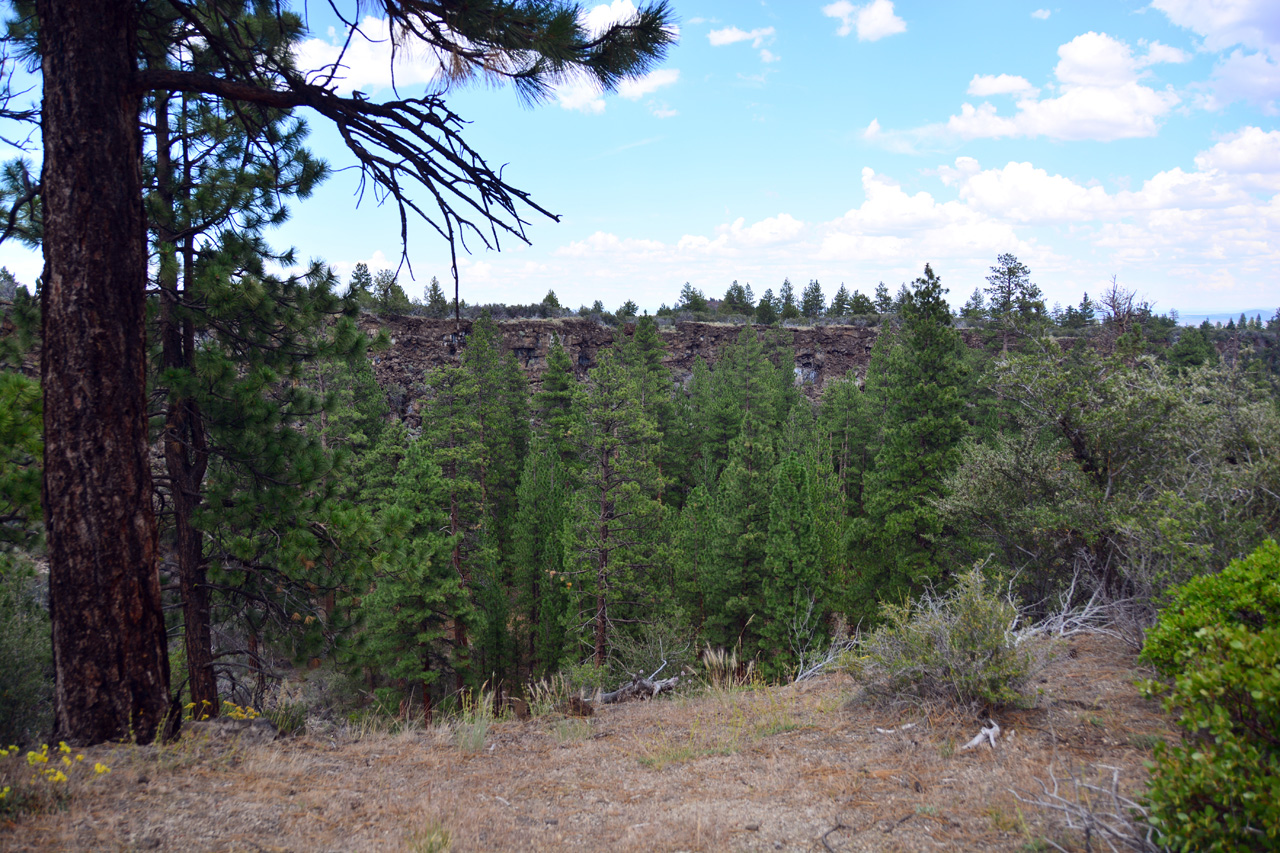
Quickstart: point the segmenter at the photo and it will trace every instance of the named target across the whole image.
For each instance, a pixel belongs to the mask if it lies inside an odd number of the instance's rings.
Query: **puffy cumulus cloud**
[[[1084,187],[1061,175],[1052,175],[1028,162],[1011,162],[999,170],[978,170],[976,161],[971,158],[960,158],[951,173],[957,177],[951,181],[958,185],[958,195],[976,210],[1020,223],[1052,223],[1089,220],[1106,211],[1110,198],[1102,187]]]
[[[1113,87],[1123,85],[1137,79],[1138,68],[1129,45],[1104,33],[1090,31],[1075,38],[1058,49],[1059,61],[1053,73],[1064,86]]]
[[[974,158],[963,157],[936,172],[973,214],[1019,227],[1064,229],[1101,251],[1112,268],[1159,269],[1161,275],[1190,282],[1189,291],[1202,287],[1207,276],[1229,263],[1242,281],[1268,281],[1268,271],[1280,262],[1280,246],[1272,239],[1280,225],[1280,133],[1247,126],[1195,157],[1195,170],[1173,168],[1155,173],[1137,189],[1112,192],[1040,169],[1030,163],[1012,162],[999,169],[982,169]]]
[[[775,33],[775,27],[756,28],[750,31],[744,31],[735,26],[710,31],[708,35],[711,46],[723,46],[751,40],[753,48],[760,48],[773,40]]]
[[[967,93],[979,97],[1006,94],[1018,95],[1027,94],[1034,94],[1038,91],[1025,78],[1006,74],[994,75],[975,75],[968,86]]]
[[[1005,251],[1013,251],[1021,256],[1035,256],[1037,249],[1018,235],[1011,224],[986,214],[958,200],[940,201],[928,192],[907,193],[893,180],[865,167],[862,171],[863,203],[840,217],[821,226],[821,242],[817,257],[825,261],[894,266],[904,275],[916,275],[923,261],[948,262],[949,268],[974,267]],[[900,266],[910,258],[911,265]]]
[[[1280,131],[1266,131],[1251,125],[1225,138],[1209,149],[1196,156],[1195,163],[1198,170],[1230,176],[1241,176],[1249,183],[1255,186],[1280,191]]]
[[[941,181],[932,188],[909,190],[889,176],[867,168],[861,171],[862,199],[839,217],[810,223],[785,212],[755,221],[739,218],[662,242],[601,231],[561,247],[533,264],[526,255],[494,255],[485,286],[519,287],[538,296],[551,286],[568,305],[613,292],[617,301],[630,297],[649,309],[673,300],[686,279],[709,294],[718,294],[733,279],[752,284],[757,293],[779,284],[785,275],[796,281],[817,278],[867,290],[879,278],[891,284],[918,276],[925,261],[932,262],[958,302],[978,283],[998,253],[1012,252],[1031,266],[1051,299],[1075,303],[1081,291],[1116,274],[1126,285],[1160,298],[1161,308],[1189,308],[1196,304],[1265,304],[1280,255],[1280,132],[1250,126],[1241,128],[1202,150],[1191,165],[1154,172],[1135,189],[1112,188],[1019,161],[988,168],[972,157],[961,157],[924,175]],[[481,282],[478,270],[464,276]]]
[[[1238,45],[1255,49],[1271,48],[1280,45],[1280,10],[1274,0],[1153,0],[1151,6],[1165,14],[1172,23],[1192,31],[1203,38],[1208,50],[1219,51]]]
[[[414,50],[404,47],[394,50],[388,20],[373,16],[365,16],[344,55],[336,29],[330,28],[327,39],[315,38],[306,39],[296,46],[294,53],[298,68],[308,72],[311,79],[331,77],[339,94],[347,95],[354,91],[376,92],[396,86],[409,86],[434,83],[440,75],[441,65],[434,52],[427,50]]]
[[[896,150],[916,151],[928,140],[1022,137],[1045,137],[1061,140],[1087,140],[1108,141],[1125,138],[1148,137],[1157,134],[1162,120],[1181,100],[1170,88],[1160,91],[1142,82],[1144,66],[1169,55],[1157,48],[1155,60],[1150,52],[1142,59],[1135,57],[1129,44],[1102,33],[1088,32],[1059,47],[1059,60],[1053,72],[1058,81],[1055,96],[1043,97],[1022,78],[1009,75],[976,75],[970,83],[970,94],[1013,94],[1016,98],[1015,112],[1003,115],[989,101],[977,105],[966,103],[945,122],[904,131],[887,131],[877,128],[874,141]]]
[[[907,28],[904,20],[896,15],[893,2],[889,0],[875,0],[864,5],[855,5],[847,0],[839,0],[824,7],[822,11],[825,16],[838,19],[841,23],[837,30],[837,34],[842,37],[847,36],[856,31],[859,41],[876,41],[888,36],[905,32]]]
[[[775,245],[793,240],[805,230],[805,223],[786,213],[782,213],[775,217],[768,218],[749,225],[745,225],[745,219],[741,217],[728,225],[722,225],[717,229],[717,233],[728,238],[732,244],[744,247],[754,247]]]
[[[1209,110],[1219,110],[1236,101],[1245,101],[1261,108],[1269,115],[1278,115],[1277,103],[1280,99],[1280,6],[1272,0],[1154,0],[1152,6],[1161,11],[1175,24],[1190,30],[1203,38],[1205,49],[1222,53],[1234,47],[1240,48],[1219,59],[1209,81],[1204,86],[1210,93],[1199,101],[1199,105]]]
[[[631,100],[637,100],[656,91],[661,88],[672,85],[679,81],[679,69],[660,69],[649,73],[636,80],[624,80],[618,86],[617,91],[621,97]]]

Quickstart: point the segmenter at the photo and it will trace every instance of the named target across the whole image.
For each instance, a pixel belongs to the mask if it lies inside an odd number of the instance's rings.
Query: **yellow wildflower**
[[[96,775],[102,775],[110,772],[110,768],[100,762],[96,762],[94,766],[94,770]]]

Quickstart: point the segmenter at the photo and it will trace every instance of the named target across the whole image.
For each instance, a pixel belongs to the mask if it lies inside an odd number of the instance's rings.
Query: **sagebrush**
[[[1027,706],[1034,698],[1028,686],[1045,661],[1043,639],[1030,638],[1021,643],[1014,630],[1019,620],[1019,607],[999,593],[986,579],[980,563],[961,575],[947,592],[928,590],[914,600],[898,604],[887,602],[881,604],[881,625],[866,638],[857,654],[851,655],[851,668],[870,697],[884,701],[943,701],[969,707]]]

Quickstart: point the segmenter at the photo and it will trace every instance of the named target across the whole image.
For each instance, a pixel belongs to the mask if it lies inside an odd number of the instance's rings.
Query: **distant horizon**
[[[842,282],[861,291],[915,279],[929,261],[958,306],[980,284],[1000,253],[1012,253],[1029,266],[1049,305],[1102,291],[1113,278],[1143,299],[1195,315],[1222,313],[1227,306],[1267,304],[1280,285],[1280,19],[1271,0],[1086,2],[1044,7],[1016,0],[942,4],[902,0],[757,5],[715,0],[673,0],[680,41],[656,68],[606,94],[576,80],[554,87],[546,104],[526,109],[511,88],[443,85],[430,52],[400,51],[395,78],[402,98],[443,91],[471,146],[559,222],[528,211],[527,245],[514,237],[493,253],[474,241],[458,258],[463,298],[472,303],[528,301],[554,288],[564,304],[671,304],[685,281],[717,297],[735,279],[762,290],[818,278],[830,296]],[[308,147],[334,169],[310,199],[291,204],[291,220],[266,235],[272,244],[330,264],[344,280],[358,261],[375,271],[399,266],[401,229],[396,209],[367,196],[358,208],[359,172],[331,124],[301,109],[311,128]],[[374,101],[393,97],[386,22],[369,15],[348,51],[338,92],[360,91]],[[450,280],[449,245],[425,224],[410,219],[403,287],[418,298],[433,275]],[[295,49],[300,69],[319,69],[336,58],[347,33],[326,3],[304,8],[308,33]],[[582,18],[593,29],[634,14],[634,0],[587,1]],[[9,241],[0,246],[0,262],[28,281],[40,272],[39,255]],[[39,99],[39,78],[15,79],[15,91],[31,84],[30,98]],[[40,169],[38,144],[25,155]]]

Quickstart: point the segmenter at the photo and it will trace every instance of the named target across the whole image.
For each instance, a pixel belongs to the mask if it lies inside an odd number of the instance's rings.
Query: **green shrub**
[[[1181,713],[1180,725],[1188,731],[1181,746],[1156,748],[1156,761],[1148,791],[1151,819],[1165,845],[1175,850],[1234,851],[1270,851],[1280,846],[1280,547],[1269,541],[1243,561],[1235,561],[1220,575],[1195,579],[1180,589],[1149,634],[1143,656],[1167,676],[1177,676],[1172,688],[1156,682],[1143,685],[1148,695],[1165,694],[1165,710]]]
[[[1147,635],[1142,657],[1164,676],[1173,677],[1183,670],[1186,661],[1195,659],[1199,650],[1210,642],[1209,638],[1196,638],[1200,628],[1241,626],[1253,630],[1280,626],[1280,546],[1274,541],[1266,541],[1245,560],[1235,560],[1219,574],[1199,577],[1174,590],[1169,604],[1162,610],[1157,624]]]
[[[979,563],[959,577],[954,587],[945,593],[925,592],[914,603],[881,603],[881,625],[870,636],[850,665],[870,696],[893,701],[915,699],[951,701],[966,706],[1029,705],[1028,685],[1043,663],[1043,656],[1029,642],[1020,646],[1010,631],[1018,615],[1017,607],[988,585]]]

